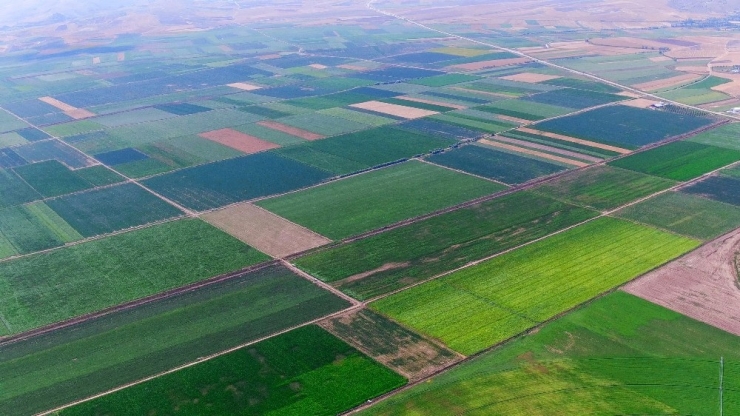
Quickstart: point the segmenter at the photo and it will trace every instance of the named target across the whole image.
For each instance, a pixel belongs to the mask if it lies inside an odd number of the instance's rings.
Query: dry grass
[[[366,102],[349,105],[353,107],[390,115],[407,119],[413,119],[427,117],[438,113],[434,111],[427,110],[393,104],[385,103],[377,101],[368,101]]]
[[[491,68],[496,68],[500,67],[517,65],[527,63],[532,61],[528,58],[510,58],[506,59],[490,60],[469,63],[465,64],[454,65],[447,68],[455,70],[472,71],[476,71]]]
[[[560,78],[562,76],[554,75],[550,75],[534,73],[525,72],[522,73],[501,77],[501,79],[520,82],[529,83],[538,83]]]

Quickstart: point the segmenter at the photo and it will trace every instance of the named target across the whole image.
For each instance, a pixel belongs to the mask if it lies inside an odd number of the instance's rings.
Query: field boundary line
[[[349,302],[353,307],[360,306],[365,306],[365,303],[357,300],[313,276],[300,269],[286,260],[282,259],[278,261],[291,271],[301,277],[309,281],[315,285]]]
[[[128,383],[95,395],[91,396],[48,410],[34,414],[37,416],[42,416],[51,415],[62,410],[129,388],[161,377],[214,359],[258,343],[284,334],[297,329],[311,325],[317,324],[321,321],[327,319],[355,310],[363,309],[364,305],[358,304],[348,308],[287,328],[248,342],[233,347],[195,360],[168,370]]]
[[[423,163],[437,167],[438,167],[469,176],[495,183],[501,185],[506,186],[508,189],[512,186],[491,178],[484,177],[479,175],[467,172],[454,168],[447,166],[442,165],[420,158],[415,158],[411,160],[416,160]],[[461,145],[455,149],[462,147]]]
[[[175,296],[207,287],[218,283],[225,282],[262,269],[280,264],[279,260],[272,260],[272,261],[260,263],[243,268],[239,270],[204,279],[196,282],[116,305],[96,311],[78,316],[6,337],[0,338],[0,347],[8,345],[29,339],[61,329],[66,328],[115,313],[132,309],[158,301],[167,299]]]

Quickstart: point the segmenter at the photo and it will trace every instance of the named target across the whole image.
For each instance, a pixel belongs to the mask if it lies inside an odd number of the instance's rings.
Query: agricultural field
[[[652,5],[648,21],[640,4],[603,0],[556,8],[547,0],[525,0],[513,8],[496,2],[384,1],[361,2],[239,1],[133,0],[129,2],[0,5],[0,375],[0,414],[223,414],[330,415],[367,409],[382,414],[706,414],[719,385],[703,381],[735,339],[638,299],[620,289],[738,336],[736,268],[740,215],[740,150],[736,109],[740,104],[740,49],[730,5],[673,1]],[[726,414],[735,410],[736,353],[727,353]]]
[[[182,411],[198,414],[215,412],[221,414],[255,413],[334,415],[406,383],[405,379],[373,361],[355,349],[316,326],[307,326],[213,359],[197,365],[94,400],[62,411],[60,415],[71,415],[136,413],[143,414]]]
[[[740,227],[740,208],[726,203],[719,202],[682,192],[668,192],[658,196],[628,207],[616,212],[615,215],[645,224],[652,225],[680,234],[699,239],[710,240],[734,229]]]
[[[601,210],[612,209],[674,186],[676,182],[666,179],[608,166],[597,166],[585,170],[577,171],[536,187],[534,191],[550,197]]]
[[[639,172],[645,173],[673,180],[682,181],[690,180],[740,160],[740,150],[728,149],[692,142],[679,141],[611,162],[610,165]]]
[[[709,125],[713,122],[709,118],[687,114],[680,114],[663,111],[636,108],[622,105],[613,105],[569,116],[543,122],[536,125],[537,129],[593,141],[634,149],[686,133]]]
[[[334,248],[330,248],[297,259],[296,264],[313,275],[360,299],[366,299],[394,291],[472,262],[543,237],[594,217],[596,212],[577,207],[527,192],[519,192],[474,205]]]
[[[34,413],[66,404],[167,370],[306,322],[345,308],[347,303],[279,266],[269,266],[217,284],[173,296],[136,308],[119,311],[27,340],[0,346],[3,378],[0,396],[0,410],[5,415],[21,415]],[[66,364],[73,359],[75,366]]]
[[[264,255],[213,227],[199,220],[182,220],[161,225],[15,260],[0,263],[2,311],[4,326],[0,328],[0,335],[10,335],[71,318],[211,277],[240,269],[267,259]]]
[[[341,239],[385,226],[400,221],[500,191],[507,188],[502,185],[418,161],[410,161],[404,163],[338,181],[292,194],[257,202],[256,205],[331,239]]]
[[[595,301],[587,306],[542,327],[538,331],[465,363],[455,369],[382,402],[360,414],[367,415],[431,415],[443,413],[451,407],[470,414],[548,415],[566,412],[570,414],[717,414],[719,407],[719,382],[720,356],[725,360],[725,382],[724,406],[725,414],[740,411],[740,399],[734,387],[740,374],[735,336],[625,293],[618,292]]]
[[[383,299],[371,304],[372,308],[425,335],[441,340],[452,349],[467,355],[475,353],[515,336],[532,327],[618,286],[696,247],[699,241],[678,236],[654,229],[611,218],[601,218],[533,244]],[[589,247],[587,252],[578,248]]]

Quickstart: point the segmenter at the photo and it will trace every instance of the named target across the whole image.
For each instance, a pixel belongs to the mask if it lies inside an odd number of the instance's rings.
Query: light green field
[[[722,403],[725,415],[740,414],[740,351],[737,347],[739,339],[735,336],[622,292],[616,292],[544,327],[537,332],[483,355],[439,376],[377,404],[361,414],[377,416],[403,415],[416,416],[454,414],[477,416],[498,415],[527,416],[576,415],[718,415],[720,407],[719,389],[720,357],[724,357],[724,395]]]
[[[340,239],[450,206],[505,189],[502,185],[421,162],[412,161],[292,194],[256,203],[264,208],[332,239]]]
[[[464,354],[472,354],[500,342],[630,280],[697,246],[699,242],[652,228],[610,218],[602,218],[501,256],[381,300],[372,304],[373,308],[422,333],[442,341],[452,348]]]
[[[721,147],[729,149],[740,150],[740,140],[737,139],[740,137],[740,123],[731,123],[729,124],[725,124],[719,127],[699,134],[688,140],[688,141]]]

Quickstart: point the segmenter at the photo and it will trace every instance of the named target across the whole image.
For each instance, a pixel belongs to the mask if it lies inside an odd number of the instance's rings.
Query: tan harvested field
[[[202,219],[226,232],[247,244],[275,258],[281,258],[330,243],[329,239],[261,208],[248,203],[243,203],[228,207],[224,209],[211,212],[203,215]]]
[[[549,43],[547,47],[525,47],[519,48],[520,51],[542,58],[552,59],[590,55],[595,55],[610,56],[635,53],[634,49],[628,48],[624,48],[596,45],[583,40],[576,41],[558,42]]]
[[[543,82],[555,79],[561,78],[561,76],[555,75],[550,75],[524,72],[522,73],[501,77],[501,79],[529,83],[536,83]]]
[[[687,73],[664,79],[642,83],[632,85],[634,88],[646,91],[652,91],[676,87],[696,81],[700,80],[704,76],[699,74]]]
[[[644,39],[632,37],[616,37],[612,38],[595,38],[588,41],[595,45],[614,47],[640,49],[640,50],[647,49],[652,49],[657,50],[663,48],[667,48],[671,49],[676,48],[676,45],[672,43],[667,43],[654,40]]]
[[[709,73],[709,68],[706,66],[677,66],[675,69],[676,71],[694,73],[701,74],[705,74]]]
[[[307,140],[317,140],[325,138],[325,136],[298,128],[273,121],[268,120],[264,120],[257,123],[257,124],[262,126],[298,137]]]
[[[633,98],[639,98],[642,96],[640,95],[630,91],[622,91],[616,94],[617,95]]]
[[[396,97],[399,99],[427,104],[440,106],[457,109],[463,109],[467,108],[467,106],[437,101],[426,99],[407,96]]]
[[[262,140],[258,138],[229,128],[200,133],[199,136],[211,141],[221,144],[240,151],[247,154],[255,153],[271,149],[279,148],[280,146],[274,143]]]
[[[602,161],[603,159],[596,157],[579,153],[577,152],[566,150],[545,145],[501,136],[495,136],[496,141],[503,142],[518,146],[542,150],[551,153],[556,153],[565,156],[571,157],[596,163]]]
[[[67,115],[72,118],[77,120],[96,116],[95,114],[87,110],[78,108],[65,103],[53,98],[53,97],[46,96],[44,97],[40,97],[39,100],[55,107],[63,111]]]
[[[320,70],[327,69],[328,67],[324,65],[320,64],[310,64],[309,67]]]
[[[518,153],[525,154],[566,164],[573,166],[580,167],[589,166],[589,163],[570,159],[526,148],[503,143],[485,139],[480,139],[479,143],[498,148],[511,151]]]
[[[461,360],[463,357],[440,345],[434,343],[408,330],[380,315],[367,309],[362,309],[320,322],[319,325],[326,329],[356,348],[364,352],[381,363],[395,370],[411,381],[415,381],[435,373]]]
[[[227,84],[227,86],[238,89],[246,91],[252,91],[261,89],[262,87],[255,85],[243,82],[237,82],[239,83],[235,83]]]
[[[438,112],[399,105],[374,101],[369,101],[350,105],[352,107],[363,109],[380,113],[387,114],[408,119],[413,119],[427,117],[438,113]]]
[[[454,70],[475,71],[491,68],[495,68],[500,67],[517,65],[527,63],[532,61],[528,58],[509,58],[507,59],[489,60],[457,65],[453,65],[447,68]]]
[[[547,132],[525,127],[523,127],[517,130],[519,130],[525,133],[535,134],[559,140],[585,145],[591,147],[615,152],[623,154],[631,153],[630,150],[586,140],[574,138],[569,136]]]
[[[636,99],[622,102],[621,104],[624,105],[637,108],[648,108],[657,103],[658,103],[658,101],[650,99],[644,98],[638,98]]]
[[[713,241],[693,252],[658,269],[632,282],[624,287],[625,291],[657,304],[736,335],[740,335],[740,292],[735,261],[736,255],[740,249],[740,229]]]

